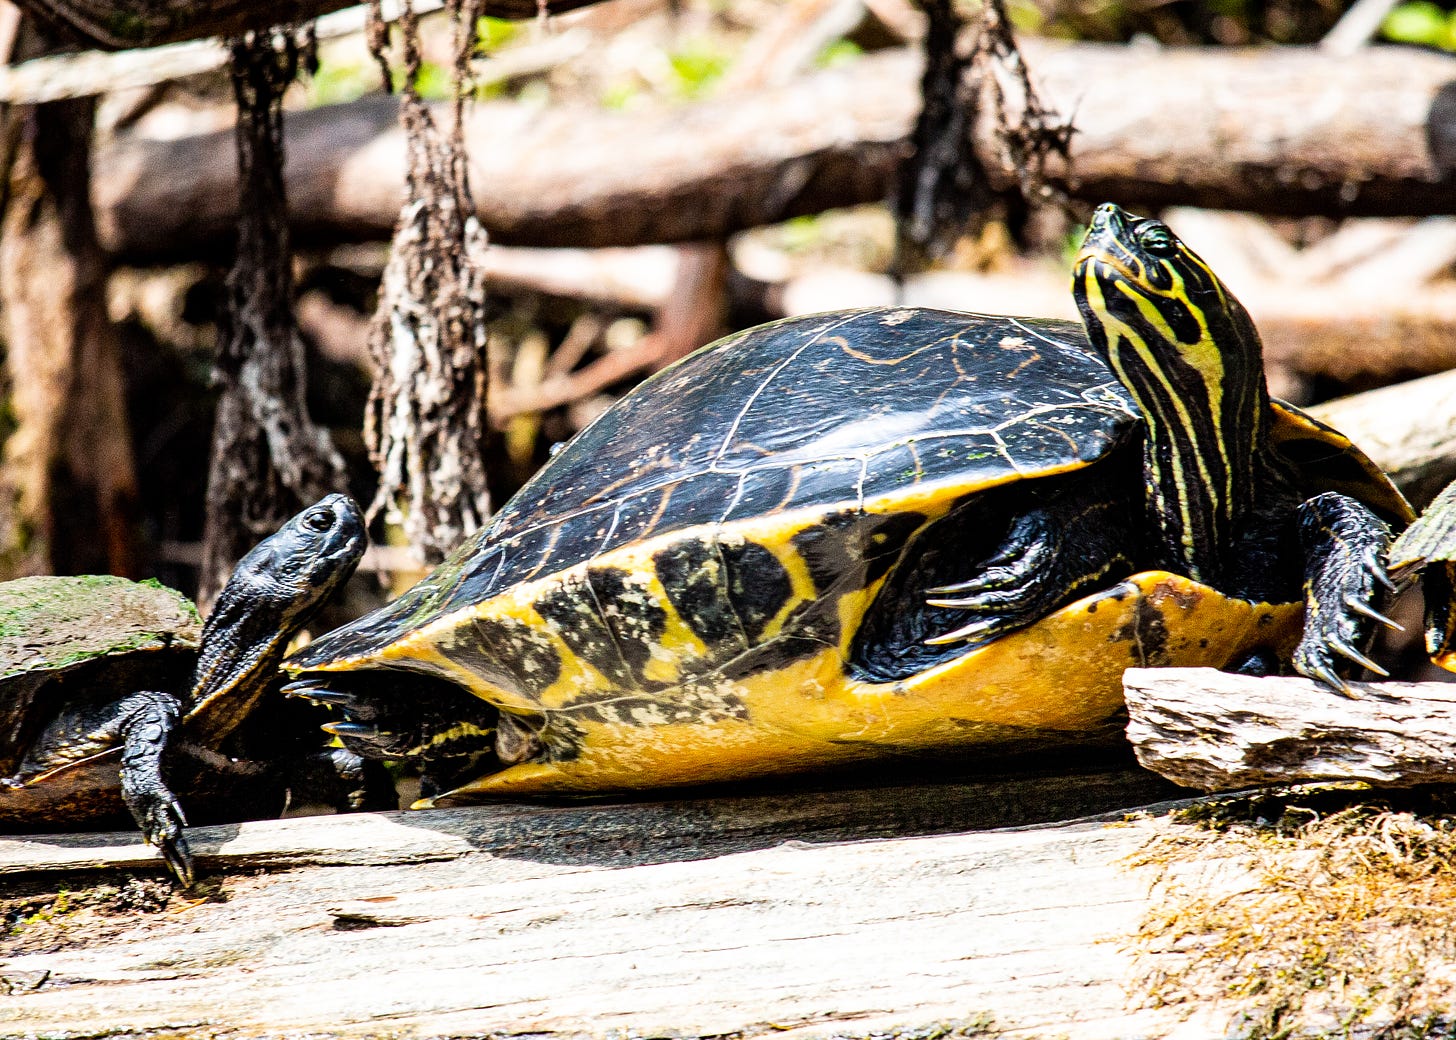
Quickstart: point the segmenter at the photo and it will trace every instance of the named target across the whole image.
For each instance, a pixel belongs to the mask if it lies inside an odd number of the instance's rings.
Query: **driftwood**
[[[1055,45],[1028,39],[1025,52],[1047,102],[1076,118],[1074,195],[1087,200],[1241,208],[1265,213],[1424,214],[1456,211],[1456,150],[1440,143],[1456,132],[1456,105],[1438,104],[1438,94],[1456,78],[1456,59],[1418,51],[1375,48],[1351,58],[1334,58],[1306,49],[1245,52],[1144,51],[1106,45]],[[885,198],[917,112],[918,57],[893,50],[778,86],[684,106],[626,113],[558,107],[542,112],[505,103],[477,107],[466,127],[477,206],[494,243],[534,245],[609,246],[721,238],[737,230],[838,206]],[[112,144],[99,164],[95,188],[103,242],[126,261],[214,253],[234,224],[230,139],[214,134],[165,141],[133,139]],[[389,98],[290,114],[286,144],[298,231],[314,240],[387,239],[402,191],[404,146]],[[990,163],[997,149],[987,129],[982,142]],[[1160,83],[1158,91],[1128,89],[1139,81]],[[633,162],[621,161],[629,141]]]
[[[1015,1031],[1089,1038],[1164,1034],[1183,1014],[1135,1005],[1128,941],[1147,907],[1152,878],[1125,861],[1167,825],[1160,819],[965,833],[1015,815],[1134,795],[1117,775],[1017,781],[564,808],[498,807],[273,821],[193,831],[193,846],[206,870],[226,869],[225,897],[158,914],[131,913],[76,926],[64,939],[27,953],[24,930],[0,946],[0,1034],[86,1035],[175,1029],[243,1036],[475,1035],[549,1033],[556,1036],[861,1035],[894,1027],[936,1027],[982,1036]],[[0,867],[15,885],[38,869],[124,863],[143,847],[128,834],[0,840]],[[67,881],[74,903],[86,884]]]
[[[1129,715],[1128,735],[1142,765],[1184,786],[1213,791],[1258,785],[1325,780],[1354,780],[1395,787],[1456,781],[1456,683],[1350,683],[1354,697],[1346,697],[1310,680],[1294,678],[1257,678],[1203,669],[1129,669],[1123,680]]]
[[[288,23],[300,23],[356,4],[357,0],[215,0],[206,4],[186,0],[17,0],[19,6],[34,16],[92,46],[113,50],[151,47],[210,37],[231,37]],[[506,18],[532,18],[541,13],[560,13],[591,5],[600,0],[483,0],[483,14]]]

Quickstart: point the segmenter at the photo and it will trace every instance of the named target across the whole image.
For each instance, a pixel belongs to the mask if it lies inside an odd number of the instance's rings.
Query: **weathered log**
[[[1152,205],[1188,204],[1290,214],[1423,214],[1456,212],[1456,85],[1456,58],[1384,47],[1339,60],[1305,48],[1247,52],[1149,51],[1109,45],[1056,45],[1028,39],[1026,57],[1049,104],[1076,117],[1073,193],[1082,199]],[[467,122],[474,188],[481,217],[495,242],[533,245],[609,246],[720,238],[747,227],[886,196],[917,110],[918,56],[891,50],[784,85],[689,105],[634,112],[482,104]],[[215,134],[164,141],[133,139],[113,144],[100,164],[95,190],[106,246],[128,261],[215,251],[234,225],[230,140]],[[404,148],[388,98],[289,115],[290,189],[300,235],[319,240],[388,238],[402,189]],[[980,143],[993,170],[1000,170],[994,133],[987,127]],[[1129,89],[1138,82],[1161,84],[1158,91]]]
[[[1456,477],[1456,371],[1446,372],[1319,404],[1308,409],[1313,415],[1343,432],[1385,470],[1418,509],[1429,503],[1438,492]]]
[[[229,37],[282,24],[299,23],[357,4],[357,0],[215,0],[206,4],[188,0],[17,0],[19,6],[43,21],[89,45],[112,50],[150,47],[210,37]],[[594,4],[600,0],[483,0],[483,13],[494,17],[527,19],[542,13],[560,13]]]
[[[92,1035],[100,1022],[114,1032],[225,1030],[237,1036],[467,1035],[549,1032],[556,1036],[850,1035],[942,1024],[936,1035],[1069,1034],[1088,1039],[1163,1034],[1183,1012],[1127,1006],[1134,973],[1127,945],[1148,906],[1153,873],[1131,869],[1126,859],[1168,826],[1162,818],[958,834],[956,830],[996,823],[995,807],[1037,807],[1042,795],[1025,779],[1002,789],[988,783],[561,808],[500,807],[263,822],[193,831],[202,862],[239,871],[224,881],[225,897],[158,914],[114,911],[92,928],[77,921],[61,942],[26,948],[24,930],[0,942],[1,1034]],[[12,864],[74,849],[76,865],[97,862],[92,846],[142,848],[129,834],[0,840],[0,860]],[[67,881],[72,906],[84,903],[85,881]],[[248,868],[264,861],[287,872],[259,877]],[[1097,776],[1062,781],[1060,798]]]
[[[1354,780],[1393,787],[1456,782],[1456,683],[1351,683],[1352,697],[1343,696],[1314,681],[1300,678],[1258,678],[1203,669],[1128,669],[1123,681],[1130,719],[1127,732],[1142,765],[1183,786],[1213,791],[1257,785],[1326,780]]]

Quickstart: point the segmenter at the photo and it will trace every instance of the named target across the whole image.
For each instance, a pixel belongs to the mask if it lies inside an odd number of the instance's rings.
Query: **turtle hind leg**
[[[1305,626],[1292,662],[1296,671],[1348,695],[1351,691],[1340,673],[1341,662],[1349,662],[1385,676],[1386,671],[1364,654],[1376,622],[1398,628],[1376,608],[1383,589],[1395,590],[1383,563],[1390,544],[1389,529],[1367,506],[1343,494],[1328,492],[1310,499],[1299,506],[1299,533],[1305,561]]]

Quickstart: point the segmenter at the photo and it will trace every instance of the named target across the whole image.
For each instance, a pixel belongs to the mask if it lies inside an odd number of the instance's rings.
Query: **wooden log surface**
[[[1076,120],[1070,191],[1081,199],[1148,205],[1190,204],[1289,214],[1423,214],[1456,212],[1456,105],[1443,101],[1456,77],[1456,58],[1408,49],[1377,48],[1343,59],[1300,48],[1251,51],[1139,50],[1118,45],[1058,44],[1028,38],[1022,49],[1047,101]],[[785,84],[690,104],[621,113],[569,106],[480,105],[469,118],[466,134],[479,215],[496,243],[525,245],[616,246],[721,238],[741,229],[887,196],[918,108],[918,55],[889,50]],[[117,141],[101,155],[94,191],[103,241],[127,262],[217,252],[235,224],[235,165],[231,133]],[[290,114],[286,130],[290,200],[300,236],[318,241],[388,238],[401,200],[404,148],[391,99],[373,99]],[[988,126],[980,134],[987,161],[998,171],[996,137]],[[1160,90],[1131,90],[1129,84],[1156,82]]]
[[[1353,780],[1395,787],[1456,781],[1456,683],[1350,683],[1354,696],[1346,697],[1316,682],[1300,678],[1258,678],[1203,669],[1140,669],[1128,669],[1123,680],[1129,715],[1128,736],[1142,765],[1184,786],[1212,792],[1255,785],[1327,780]]]
[[[1041,790],[1024,780],[583,807],[494,807],[272,821],[193,831],[204,869],[227,869],[222,898],[77,926],[64,940],[25,945],[25,929],[0,943],[0,1035],[112,1036],[167,1030],[232,1036],[503,1035],[607,1036],[850,1035],[960,1020],[967,1035],[1074,1035],[1080,1038],[1160,1035],[1182,1015],[1135,1005],[1126,939],[1136,932],[1153,882],[1125,861],[1165,825],[1160,818],[1094,820],[1018,829],[966,831],[1054,807],[1086,803],[1089,790],[1121,804],[1166,789],[1126,774],[1072,776]],[[0,839],[6,887],[22,882],[27,868],[127,861],[137,839],[121,834]]]

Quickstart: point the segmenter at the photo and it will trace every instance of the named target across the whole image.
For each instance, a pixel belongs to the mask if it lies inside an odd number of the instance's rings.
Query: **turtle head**
[[[289,619],[302,612],[309,615],[352,575],[367,545],[367,533],[360,507],[345,494],[331,494],[295,515],[271,536],[259,543],[238,562],[228,586],[238,582],[255,602],[261,597],[275,601]],[[226,587],[218,603],[228,594]]]
[[[1095,346],[1113,359],[1115,369],[1122,360],[1141,382],[1151,378],[1177,384],[1195,376],[1207,391],[1256,380],[1262,385],[1262,346],[1247,312],[1206,263],[1161,220],[1132,216],[1110,202],[1096,209],[1075,264],[1072,289],[1086,329]]]
[[[345,494],[332,494],[300,512],[242,558],[220,594],[205,624],[187,723],[203,740],[220,739],[243,719],[276,674],[287,644],[354,572],[367,546],[367,531],[360,507]]]
[[[1160,519],[1171,558],[1163,562],[1197,580],[1217,582],[1239,517],[1255,509],[1259,470],[1268,462],[1267,437],[1270,410],[1259,337],[1246,311],[1204,261],[1159,220],[1132,216],[1110,203],[1097,208],[1074,266],[1073,293],[1089,338],[1138,405],[1146,425],[1145,465],[1152,511]]]

